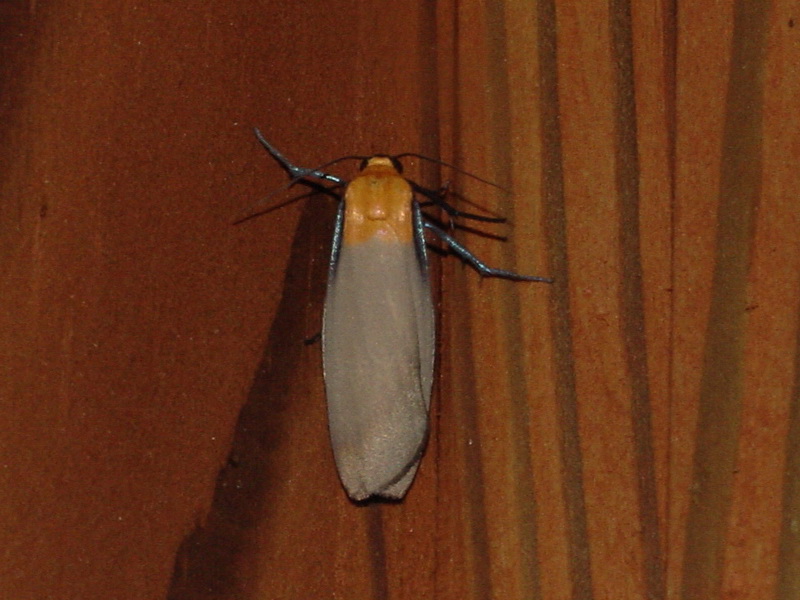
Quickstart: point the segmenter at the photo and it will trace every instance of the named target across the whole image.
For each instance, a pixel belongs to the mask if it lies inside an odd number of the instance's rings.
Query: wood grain
[[[800,126],[800,4],[795,0],[696,3],[571,0],[267,3],[38,2],[0,4],[0,546],[0,594],[16,600],[90,598],[250,599],[273,598],[663,600],[795,598],[800,584],[800,410]],[[552,286],[482,278],[455,258],[432,253],[440,332],[431,435],[416,481],[403,503],[352,504],[338,482],[328,441],[319,346],[303,342],[319,331],[334,203],[318,194],[234,227],[230,221],[285,182],[285,175],[260,149],[249,129],[256,125],[293,160],[311,167],[345,154],[422,152],[494,182],[498,189],[437,165],[408,160],[406,174],[430,188],[449,179],[454,203],[508,217],[508,224],[455,229],[454,234],[490,265],[555,278]]]

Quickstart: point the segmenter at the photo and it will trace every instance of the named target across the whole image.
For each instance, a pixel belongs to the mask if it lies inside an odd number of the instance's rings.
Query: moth
[[[430,286],[425,234],[427,230],[445,242],[453,252],[483,275],[520,281],[553,282],[550,278],[524,275],[489,267],[436,224],[422,210],[422,206],[437,204],[452,218],[465,218],[488,222],[501,222],[505,220],[459,211],[445,201],[442,193],[424,188],[402,176],[401,158],[417,154],[363,156],[359,173],[350,182],[320,170],[332,164],[307,169],[293,164],[255,129],[258,140],[296,182],[329,182],[345,189],[339,201],[330,256],[322,335],[323,364],[331,442],[339,477],[349,497],[358,502],[374,496],[402,500],[412,483],[426,444],[435,352],[435,315]]]

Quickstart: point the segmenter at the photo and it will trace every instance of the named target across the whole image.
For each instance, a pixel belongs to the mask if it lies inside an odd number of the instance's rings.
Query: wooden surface
[[[472,598],[477,599],[790,599],[800,590],[799,310],[800,306],[800,6],[797,2],[635,3],[593,1],[238,3],[193,4],[36,1],[0,3],[0,369],[0,595],[17,600],[62,599]],[[432,258],[440,320],[431,438],[416,481],[404,502],[355,506],[339,486],[327,437],[319,345],[302,343],[319,331],[334,204],[320,195],[234,227],[230,221],[286,180],[250,134],[255,124],[292,159],[309,167],[345,154],[415,151],[441,158],[510,190],[507,194],[454,173],[411,161],[406,173],[431,188],[450,178],[455,197],[509,217],[508,225],[480,227],[508,241],[459,230],[456,235],[491,265],[555,277],[553,286],[483,279],[454,258]]]

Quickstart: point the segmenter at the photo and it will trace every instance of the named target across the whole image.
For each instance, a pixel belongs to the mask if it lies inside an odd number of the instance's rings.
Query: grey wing
[[[340,478],[351,499],[362,500],[374,495],[402,499],[413,480],[427,437],[435,342],[434,314],[424,255],[411,244],[392,244],[375,240],[357,245],[337,247],[338,259],[331,269],[325,306],[323,333],[323,357],[331,439]]]

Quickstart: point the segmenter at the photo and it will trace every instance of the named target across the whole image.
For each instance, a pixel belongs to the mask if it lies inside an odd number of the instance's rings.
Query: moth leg
[[[474,268],[483,276],[504,278],[504,279],[552,283],[554,279],[538,276],[531,276],[519,274],[512,271],[504,270],[490,267],[484,263],[479,259],[465,247],[441,229],[431,223],[424,221],[424,227],[428,228],[437,236],[448,244],[449,248],[463,260],[469,264]]]
[[[293,179],[297,180],[310,177],[314,177],[341,185],[346,183],[343,179],[318,170],[299,167],[290,162],[285,156],[266,140],[258,128],[254,128],[254,132],[258,140],[270,154],[289,172]]]
[[[423,187],[418,184],[411,182],[413,190],[429,200],[422,205],[435,205],[441,208],[452,218],[462,218],[485,222],[496,223],[503,223],[506,219],[499,217],[490,217],[462,211],[458,210],[444,199],[449,189],[449,182],[444,185],[440,190],[433,190]]]

